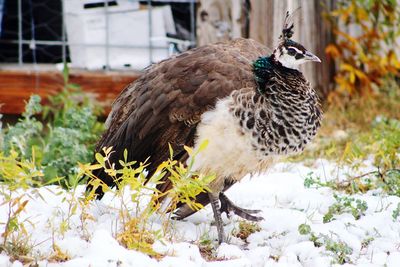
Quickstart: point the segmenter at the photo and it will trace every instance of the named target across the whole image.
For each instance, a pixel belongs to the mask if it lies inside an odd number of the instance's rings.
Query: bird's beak
[[[305,59],[309,61],[321,62],[321,60],[316,56],[310,52],[307,51],[305,54]]]

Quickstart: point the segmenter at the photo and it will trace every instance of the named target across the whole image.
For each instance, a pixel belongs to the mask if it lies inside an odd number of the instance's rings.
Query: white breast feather
[[[206,140],[208,140],[208,146],[195,157],[194,169],[203,173],[210,174],[216,174],[217,178],[210,187],[212,188],[219,187],[226,177],[237,181],[243,178],[246,174],[261,171],[267,169],[272,163],[272,157],[263,157],[254,150],[251,144],[251,137],[249,132],[243,133],[239,124],[229,112],[229,106],[232,101],[231,96],[217,102],[215,109],[204,113],[197,129],[197,136],[194,149],[198,150],[199,146]]]

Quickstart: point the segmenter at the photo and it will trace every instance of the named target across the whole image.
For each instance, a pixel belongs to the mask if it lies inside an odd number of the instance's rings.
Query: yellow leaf
[[[354,44],[358,43],[357,39],[342,31],[338,30],[334,30],[334,33],[343,37],[348,41],[349,41],[353,44]]]
[[[83,164],[79,162],[78,161],[78,165],[81,170],[85,171],[94,170],[98,169],[102,167],[100,164]]]
[[[200,152],[204,150],[208,145],[209,144],[209,140],[204,140],[200,145],[198,152]]]
[[[28,202],[28,200],[25,200],[24,202],[19,205],[17,210],[14,212],[14,216],[18,214],[24,209]]]
[[[340,65],[340,69],[345,71],[352,72],[354,71],[354,67],[352,65],[345,63],[343,63]]]
[[[168,143],[169,153],[170,160],[171,159],[173,159],[173,149],[170,143]]]
[[[184,146],[185,152],[186,150],[189,155],[193,155],[193,149],[192,148],[185,145]]]
[[[101,164],[103,165],[104,163],[104,158],[100,153],[96,153],[95,156],[96,161]]]
[[[363,81],[367,81],[369,80],[367,75],[363,72],[357,69],[355,69],[354,72],[357,77],[361,80]]]
[[[109,147],[104,147],[103,150],[106,156],[107,155],[111,152],[111,151],[113,147],[111,146]]]
[[[161,163],[157,168],[155,173],[161,172],[161,170],[165,169],[167,167],[168,163],[164,161],[164,162]]]
[[[124,156],[124,160],[127,161],[128,152],[127,149],[124,149],[123,156]]]
[[[354,84],[355,82],[355,76],[356,78],[355,73],[356,72],[349,72],[349,80],[351,84]]]
[[[358,8],[356,14],[357,17],[359,21],[363,21],[367,19],[368,19],[368,15],[365,9],[361,8]]]

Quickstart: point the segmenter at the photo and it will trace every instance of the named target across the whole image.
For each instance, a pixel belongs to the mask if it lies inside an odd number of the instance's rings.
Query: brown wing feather
[[[96,151],[100,152],[103,147],[112,146],[114,151],[110,160],[115,163],[121,157],[125,147],[128,151],[128,160],[142,162],[149,158],[151,164],[148,168],[150,175],[154,172],[159,164],[169,158],[168,142],[172,145],[177,160],[183,160],[187,158],[187,154],[183,149],[183,145],[193,146],[196,127],[202,114],[215,106],[217,100],[228,96],[232,91],[245,87],[255,87],[252,69],[252,62],[260,56],[266,55],[270,52],[266,47],[252,40],[242,38],[226,43],[221,43],[200,47],[163,61],[148,68],[140,78],[124,89],[114,103],[106,124],[108,128],[98,143]],[[115,185],[111,178],[102,171],[94,174],[110,186]],[[170,187],[167,181],[160,189],[164,190]]]

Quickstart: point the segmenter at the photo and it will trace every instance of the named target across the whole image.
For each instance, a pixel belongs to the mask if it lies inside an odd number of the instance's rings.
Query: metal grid
[[[61,48],[61,58],[55,60],[66,64],[69,60],[69,46],[92,47],[101,47],[105,49],[106,57],[106,61],[103,67],[107,70],[111,70],[110,61],[110,49],[115,48],[146,48],[148,51],[148,64],[153,63],[153,49],[160,48],[153,45],[152,19],[153,11],[153,5],[167,3],[188,3],[190,11],[190,33],[189,40],[183,40],[175,38],[166,38],[170,45],[167,49],[172,53],[172,47],[179,45],[190,47],[195,46],[196,42],[195,27],[195,18],[196,0],[152,0],[140,1],[142,3],[147,4],[148,20],[148,39],[149,41],[147,46],[141,46],[125,44],[111,44],[109,36],[109,16],[118,12],[111,12],[109,8],[110,3],[115,1],[106,0],[104,1],[97,1],[104,3],[106,35],[105,44],[90,44],[82,42],[78,43],[73,43],[68,41],[66,29],[66,17],[68,14],[65,9],[65,2],[69,0],[58,0],[62,3],[60,13],[54,12],[54,16],[61,16],[61,33],[52,40],[40,39],[36,39],[35,32],[36,28],[42,25],[36,25],[32,15],[30,22],[24,21],[23,14],[27,11],[23,9],[24,4],[32,7],[35,3],[35,0],[17,0],[17,33],[11,36],[15,38],[0,38],[0,50],[3,45],[17,45],[18,57],[15,63],[21,66],[25,64],[27,60],[24,60],[24,56],[27,52],[27,47],[31,50],[32,58],[28,63],[38,63],[38,60],[36,59],[37,49],[45,49],[49,47],[57,47]],[[27,27],[26,23],[30,24],[30,32],[31,38],[25,38],[28,36],[23,31],[23,27]],[[123,13],[131,12],[134,10],[120,11],[121,15]],[[119,0],[115,2],[128,1],[128,0]],[[138,2],[139,0],[130,0]],[[3,15],[3,23],[4,21],[4,14]]]

